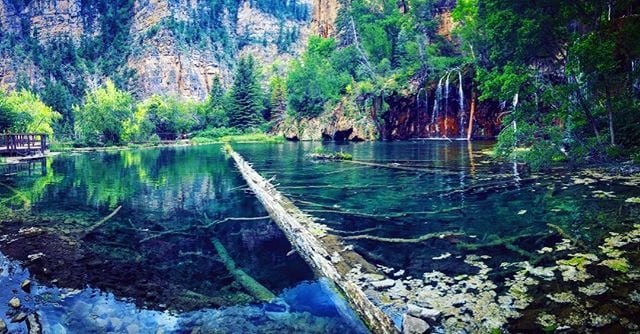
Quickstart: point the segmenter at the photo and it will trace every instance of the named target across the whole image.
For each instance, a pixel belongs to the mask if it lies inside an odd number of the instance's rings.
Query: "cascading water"
[[[449,97],[450,91],[451,75],[457,72],[458,76],[458,98],[459,108],[458,112],[459,132],[460,138],[465,138],[464,127],[465,120],[464,107],[464,95],[462,71],[458,68],[449,70],[439,79],[435,93],[433,111],[431,117],[431,125],[435,125],[435,135],[447,137],[447,118],[449,110]],[[438,119],[442,110],[444,120],[443,118],[444,131],[440,132]],[[444,96],[444,109],[441,108],[442,102]],[[420,90],[417,97],[419,105],[419,100]]]
[[[451,72],[450,70],[447,74],[446,78],[445,89],[445,94],[444,115],[444,123],[443,121],[444,127],[444,138],[448,137],[447,134],[447,126],[448,106],[449,92],[450,80],[450,76]]]
[[[439,127],[437,121],[442,95],[442,82],[444,78],[444,76],[440,78],[440,79],[437,86],[434,101],[434,106],[432,115],[431,124],[435,124],[435,130],[438,135],[439,133]]]
[[[464,138],[464,98],[463,83],[461,70],[458,69],[459,87],[459,134],[460,138]]]

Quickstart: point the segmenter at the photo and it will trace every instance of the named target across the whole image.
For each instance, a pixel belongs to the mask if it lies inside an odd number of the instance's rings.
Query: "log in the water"
[[[283,231],[295,249],[310,265],[317,273],[329,279],[345,294],[346,298],[360,316],[374,333],[399,333],[390,318],[369,300],[360,287],[346,278],[334,264],[344,261],[340,255],[334,252],[333,255],[314,235],[311,229],[316,225],[310,217],[305,214],[283,195],[271,184],[261,176],[237,153],[229,145],[225,148],[234,160],[237,167],[248,184],[275,222]]]
[[[277,297],[269,290],[244,271],[236,266],[235,262],[220,241],[216,237],[212,238],[212,242],[221,260],[225,267],[232,275],[236,281],[251,295],[255,298],[262,301],[269,302]]]

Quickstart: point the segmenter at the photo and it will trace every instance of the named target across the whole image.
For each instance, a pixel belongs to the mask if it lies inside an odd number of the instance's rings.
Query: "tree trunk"
[[[475,112],[476,104],[476,94],[472,86],[472,92],[470,110],[469,122],[467,134],[467,140],[471,140],[473,129],[474,116]]]
[[[611,95],[609,90],[607,87],[606,92],[606,105],[608,116],[609,126],[610,138],[610,142],[611,146],[615,146],[615,139],[613,121],[613,114],[611,102]]]

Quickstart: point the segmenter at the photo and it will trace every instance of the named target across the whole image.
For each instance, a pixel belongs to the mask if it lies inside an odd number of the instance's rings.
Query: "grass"
[[[264,133],[246,133],[244,134],[237,134],[227,135],[216,137],[197,136],[190,140],[195,144],[218,143],[281,143],[285,141],[283,136],[272,135]]]

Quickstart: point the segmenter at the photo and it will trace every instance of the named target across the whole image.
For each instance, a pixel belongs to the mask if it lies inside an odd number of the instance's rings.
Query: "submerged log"
[[[228,254],[227,250],[217,238],[212,238],[212,242],[221,260],[225,267],[232,275],[237,282],[252,296],[259,300],[267,302],[276,298],[275,294],[274,294],[264,286],[246,273],[246,272],[236,266],[235,262],[232,257]]]
[[[381,237],[370,235],[361,235],[349,236],[341,237],[345,240],[369,240],[381,242],[392,243],[419,243],[433,239],[443,239],[447,237],[458,236],[464,236],[464,233],[452,232],[443,232],[439,233],[431,233],[427,234],[414,238],[391,238]]]
[[[399,333],[390,318],[369,300],[360,287],[346,278],[346,272],[341,272],[334,263],[345,262],[341,255],[335,252],[332,254],[316,237],[311,231],[316,225],[310,217],[305,214],[283,195],[271,184],[261,176],[237,153],[228,145],[226,149],[234,160],[237,167],[248,184],[275,222],[283,231],[295,249],[310,265],[316,272],[332,281],[345,295],[347,300],[368,326],[375,333]]]

